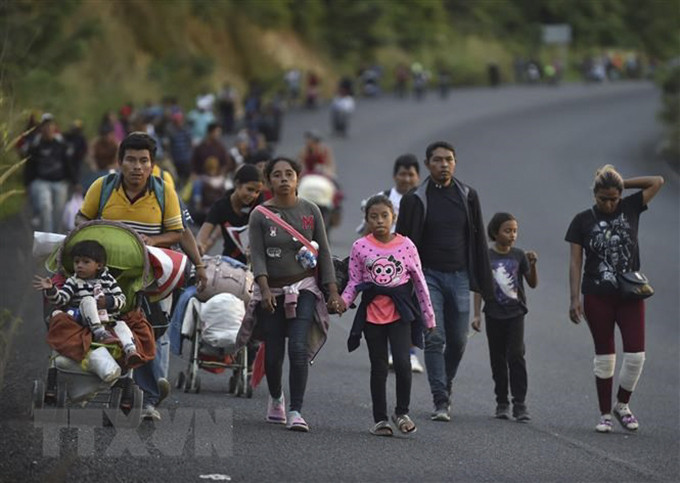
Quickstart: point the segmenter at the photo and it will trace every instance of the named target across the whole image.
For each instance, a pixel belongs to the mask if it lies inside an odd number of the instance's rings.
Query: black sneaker
[[[451,420],[448,403],[444,403],[436,406],[434,411],[431,415],[430,419],[433,421],[437,421],[448,422]]]
[[[519,422],[527,422],[531,420],[531,418],[524,403],[515,403],[513,406],[513,417]]]
[[[498,403],[496,409],[495,414],[495,418],[499,419],[508,420],[510,419],[510,407],[508,403]]]

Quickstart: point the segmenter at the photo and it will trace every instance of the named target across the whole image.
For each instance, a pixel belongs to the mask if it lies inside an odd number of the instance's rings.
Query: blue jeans
[[[28,190],[32,207],[35,215],[39,217],[39,226],[37,227],[39,231],[57,233],[60,231],[64,209],[67,201],[69,185],[67,181],[49,181],[37,179],[30,183]]]
[[[144,398],[143,402],[144,406],[151,405],[156,406],[158,403],[160,394],[157,381],[161,370],[158,357],[133,370],[133,378],[135,382],[144,393]]]
[[[277,305],[274,313],[268,313],[258,304],[258,323],[263,324],[265,337],[265,370],[270,396],[277,398],[282,395],[282,373],[285,354],[285,340],[288,336],[290,411],[301,411],[307,381],[309,364],[307,339],[309,331],[312,325],[317,301],[314,294],[303,289],[298,296],[296,318],[286,319],[284,311],[284,296],[277,297]]]
[[[426,333],[424,354],[430,387],[435,407],[440,407],[449,403],[451,386],[466,347],[469,329],[470,296],[468,275],[466,271],[448,272],[441,272],[425,267],[424,272],[430,294],[436,321],[436,329],[430,333]]]
[[[169,367],[170,341],[168,330],[163,335],[156,340],[156,349],[155,358],[142,366],[134,370],[133,377],[136,383],[144,393],[144,405],[150,404],[155,406],[159,403],[160,393],[158,386],[158,380],[161,378],[168,378]],[[165,313],[169,312],[172,304],[172,298],[171,296],[158,302]]]

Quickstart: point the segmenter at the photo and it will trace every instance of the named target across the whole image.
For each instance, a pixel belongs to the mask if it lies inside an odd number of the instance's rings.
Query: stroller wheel
[[[30,411],[31,416],[33,416],[36,409],[41,409],[44,407],[45,389],[43,381],[36,379],[33,383],[31,404]]]
[[[109,427],[113,425],[114,421],[109,418],[112,418],[116,419],[116,416],[119,411],[122,411],[121,405],[123,389],[118,386],[114,386],[111,390],[108,406],[109,411],[104,413],[103,424],[105,427]]]
[[[184,392],[187,393],[191,392],[193,387],[194,383],[195,374],[189,372],[184,383]]]
[[[247,377],[246,384],[245,394],[247,398],[252,398],[253,394],[253,389],[251,385],[251,377],[250,375]]]
[[[177,377],[176,383],[175,386],[177,389],[182,389],[184,386],[186,381],[186,377],[183,371],[180,371]]]
[[[132,409],[135,395],[134,392],[135,387],[131,378],[130,377],[120,378],[115,387],[115,388],[121,390],[121,396],[119,406],[118,406],[124,414],[128,414],[128,412]]]
[[[235,394],[237,397],[241,397],[244,393],[245,388],[244,385],[245,385],[242,377],[240,377],[240,373],[237,377],[237,381],[236,385]]]
[[[57,389],[58,373],[56,367],[50,367],[47,372],[47,381],[45,387],[45,396],[44,398],[45,404],[52,405],[56,405],[57,395]]]
[[[67,392],[67,386],[65,382],[60,382],[57,384],[56,399],[56,408],[63,408],[66,406]]]
[[[237,382],[237,376],[235,372],[230,378],[228,384],[228,393],[230,394],[234,394],[236,390]]]

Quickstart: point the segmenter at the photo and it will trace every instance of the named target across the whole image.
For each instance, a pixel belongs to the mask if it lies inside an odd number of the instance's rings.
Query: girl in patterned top
[[[361,304],[355,317],[348,344],[350,351],[357,348],[362,331],[367,342],[371,364],[371,391],[375,424],[370,431],[374,435],[391,436],[393,432],[387,417],[386,400],[386,383],[388,371],[388,341],[391,348],[396,378],[396,407],[392,420],[402,433],[413,433],[417,428],[408,415],[410,402],[411,378],[410,347],[414,345],[422,347],[422,330],[434,330],[435,318],[417,249],[409,238],[391,232],[394,215],[394,209],[390,199],[383,195],[377,195],[370,198],[366,204],[365,219],[371,233],[353,243],[349,266],[349,282],[341,296],[348,307],[353,302],[359,291],[363,292]]]

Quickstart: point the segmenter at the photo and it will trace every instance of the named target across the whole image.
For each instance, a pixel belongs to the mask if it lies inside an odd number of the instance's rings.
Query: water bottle
[[[96,283],[94,286],[93,294],[96,302],[101,298],[105,297],[102,287],[101,283]],[[98,308],[98,313],[100,322],[104,323],[109,321],[109,318],[107,310],[105,308],[101,309]]]
[[[311,269],[315,268],[317,263],[316,256],[305,246],[301,247],[296,256],[296,259],[301,266],[306,269]]]

